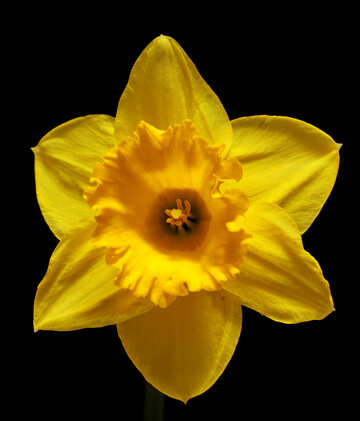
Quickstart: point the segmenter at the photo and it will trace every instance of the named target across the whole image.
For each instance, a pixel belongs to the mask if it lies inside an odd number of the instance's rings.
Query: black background
[[[57,242],[43,220],[36,201],[31,148],[52,128],[68,120],[87,114],[115,114],[118,100],[126,84],[131,67],[143,48],[155,37],[162,33],[174,37],[191,57],[201,74],[220,98],[231,119],[252,114],[286,115],[304,120],[317,126],[342,143],[340,172],[333,191],[316,221],[303,237],[304,247],[317,258],[330,285],[337,310],[324,320],[294,325],[276,323],[244,307],[243,328],[236,352],[222,376],[209,391],[185,405],[175,400],[165,399],[165,420],[224,419],[259,418],[264,415],[284,419],[300,416],[324,418],[340,408],[344,412],[348,406],[342,393],[348,385],[344,373],[349,339],[344,332],[347,294],[345,290],[343,246],[344,240],[344,160],[349,134],[347,119],[351,89],[349,75],[352,65],[351,35],[347,19],[339,10],[287,9],[226,10],[221,13],[211,7],[195,16],[190,4],[163,10],[165,17],[154,21],[151,9],[133,11],[93,8],[88,4],[81,9],[58,7],[35,10],[22,10],[21,24],[14,19],[20,38],[10,50],[11,88],[11,110],[15,119],[12,142],[19,148],[16,172],[22,176],[17,185],[16,200],[20,199],[21,218],[17,220],[12,256],[15,260],[14,292],[11,300],[12,312],[20,316],[16,323],[6,323],[18,341],[9,341],[11,375],[6,388],[15,414],[23,409],[21,402],[26,402],[26,413],[44,419],[56,415],[82,419],[93,415],[100,419],[142,419],[144,380],[123,351],[114,327],[67,332],[32,332],[32,309],[36,288],[45,273],[50,255]]]

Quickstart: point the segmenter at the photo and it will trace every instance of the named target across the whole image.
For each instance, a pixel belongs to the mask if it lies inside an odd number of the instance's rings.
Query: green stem
[[[145,387],[144,410],[144,421],[164,421],[164,395],[147,382],[145,380]]]

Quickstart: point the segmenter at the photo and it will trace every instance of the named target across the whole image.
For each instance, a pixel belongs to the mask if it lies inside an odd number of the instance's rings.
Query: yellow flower
[[[324,318],[334,309],[329,287],[317,262],[302,246],[301,235],[312,223],[329,195],[335,181],[339,162],[339,146],[325,133],[307,123],[287,117],[253,116],[230,121],[219,99],[201,77],[190,59],[174,39],[161,35],[147,46],[134,65],[127,85],[120,99],[116,118],[103,115],[92,115],[72,120],[52,130],[34,148],[37,197],[46,222],[60,241],[51,258],[47,272],[38,289],[35,300],[34,319],[35,330],[71,330],[115,324],[127,354],[148,381],[168,396],[184,401],[206,391],[220,376],[232,356],[240,335],[242,319],[241,305],[247,306],[276,321],[294,323]]]

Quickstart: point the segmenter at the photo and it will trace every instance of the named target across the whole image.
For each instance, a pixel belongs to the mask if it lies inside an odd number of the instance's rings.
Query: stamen
[[[177,208],[169,209],[165,209],[165,213],[169,218],[166,219],[166,222],[173,226],[177,228],[180,227],[185,228],[185,230],[189,230],[189,226],[185,223],[192,220],[193,221],[195,220],[191,216],[191,205],[188,200],[184,200],[185,209],[181,199],[176,199]]]
[[[181,211],[185,210],[183,208],[181,199],[176,199],[176,203],[179,210],[180,209]]]

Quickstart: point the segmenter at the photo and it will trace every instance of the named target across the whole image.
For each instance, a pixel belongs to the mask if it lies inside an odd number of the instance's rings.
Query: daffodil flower
[[[62,331],[116,325],[119,337],[129,357],[148,382],[167,395],[185,402],[209,389],[225,369],[238,342],[242,323],[242,304],[274,320],[285,323],[297,323],[326,317],[334,308],[329,286],[316,260],[303,249],[301,236],[313,222],[330,193],[336,178],[339,162],[339,145],[318,128],[293,118],[261,115],[230,121],[219,99],[202,78],[193,63],[175,40],[166,36],[159,36],[148,45],[134,64],[128,83],[120,99],[116,116],[92,115],[74,119],[57,127],[44,136],[34,149],[35,157],[36,192],[43,216],[59,242],[51,258],[47,272],[37,290],[34,313],[34,329]]]

